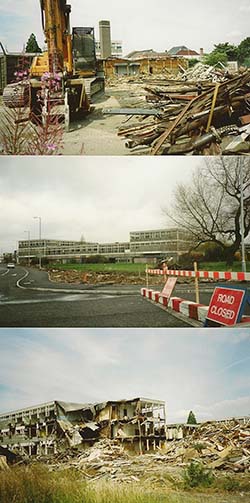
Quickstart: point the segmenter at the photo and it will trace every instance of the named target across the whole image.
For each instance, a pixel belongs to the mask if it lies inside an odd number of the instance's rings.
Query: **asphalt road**
[[[29,270],[18,266],[14,269],[9,269],[4,265],[0,263],[0,327],[7,327],[188,327],[192,326],[190,321],[180,316],[165,311],[143,299],[140,294],[140,285],[107,285],[93,286],[51,283],[46,272],[31,268]],[[188,300],[195,300],[194,284],[177,284],[174,294]],[[200,284],[200,303],[208,304],[214,288],[214,284]]]
[[[191,325],[149,303],[142,298],[138,287],[132,289],[127,287],[111,287],[93,288],[82,285],[60,285],[50,283],[45,272],[32,269],[27,273],[23,266],[8,270],[5,265],[0,265],[0,327],[7,327],[187,327]]]

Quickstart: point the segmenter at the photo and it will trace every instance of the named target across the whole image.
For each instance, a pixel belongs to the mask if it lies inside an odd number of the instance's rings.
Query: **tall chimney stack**
[[[101,59],[105,59],[111,56],[111,34],[110,21],[105,20],[101,20],[100,22],[99,20],[99,31],[100,41]]]
[[[202,48],[200,48],[200,56],[203,57],[204,55],[204,49]]]

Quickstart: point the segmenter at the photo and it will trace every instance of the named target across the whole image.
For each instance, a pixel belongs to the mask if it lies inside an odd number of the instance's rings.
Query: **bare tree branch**
[[[232,260],[235,252],[239,249],[241,238],[240,220],[241,210],[240,204],[241,194],[240,175],[242,171],[243,184],[242,188],[244,201],[244,238],[250,234],[250,159],[246,156],[231,156],[229,157],[216,157],[203,159],[201,165],[194,174],[189,185],[178,184],[174,197],[174,203],[172,207],[164,210],[165,214],[180,227],[188,231],[195,241],[195,248],[204,243],[214,243],[224,249],[228,260]]]

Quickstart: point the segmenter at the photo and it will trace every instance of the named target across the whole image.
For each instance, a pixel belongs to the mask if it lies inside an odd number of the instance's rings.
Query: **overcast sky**
[[[152,158],[147,157],[23,157],[1,156],[0,161],[0,213],[1,217],[0,236],[0,253],[14,251],[18,240],[27,239],[27,234],[23,231],[30,231],[31,239],[37,239],[39,234],[38,220],[34,220],[33,216],[42,216],[42,237],[50,239],[80,240],[82,234],[86,241],[99,242],[129,241],[129,231],[163,228],[173,224],[167,218],[163,210],[169,205],[178,182],[189,182],[194,169],[204,162],[203,158],[195,157],[160,157],[152,164]]]
[[[142,397],[166,400],[168,421],[185,422],[191,408],[199,421],[245,415],[250,415],[250,339],[249,330],[238,329],[197,329],[193,330],[167,329],[148,330],[136,329],[10,329],[0,331],[1,356],[0,377],[0,411],[2,412],[53,400],[59,400],[77,402],[97,402],[127,398]]]
[[[120,2],[113,0],[106,0],[102,2],[95,0],[88,2],[81,0],[71,0],[72,9],[71,26],[95,26],[96,38],[99,38],[98,22],[102,19],[111,20],[112,36],[114,40],[122,40],[125,54],[133,50],[152,49],[164,51],[176,45],[185,45],[198,51],[202,46],[207,53],[213,49],[213,45],[223,41],[237,44],[249,35],[250,0],[239,0],[238,4],[230,0],[216,0],[202,1],[194,0],[174,2],[169,0],[157,0],[152,4],[143,0]],[[32,31],[36,34],[40,45],[43,46],[44,38],[41,31],[40,8],[38,0],[9,0],[1,3],[0,10],[1,32],[1,40],[9,51],[21,51]]]

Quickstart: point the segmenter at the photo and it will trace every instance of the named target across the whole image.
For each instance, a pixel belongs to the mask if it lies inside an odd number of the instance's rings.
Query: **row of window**
[[[184,242],[167,242],[163,241],[165,242],[148,243],[150,242],[131,244],[130,250],[132,254],[133,252],[137,251],[166,251],[164,252],[171,251],[180,251],[188,250],[188,243]]]
[[[46,246],[46,247],[53,246],[75,246],[77,242],[73,241],[52,241],[48,240],[44,241],[37,241],[29,240],[31,241],[26,240],[28,241],[20,241],[19,244],[19,248],[25,248],[40,247],[42,248]],[[90,243],[92,244],[96,244],[97,246],[97,243]],[[85,244],[87,243],[82,243]]]
[[[178,231],[161,231],[163,232],[131,233],[130,236],[130,240],[131,242],[135,241],[154,240],[168,240],[185,239],[190,242],[190,235],[187,233],[182,232]]]

